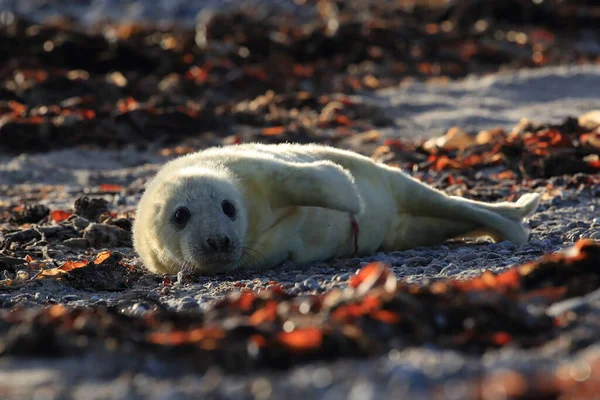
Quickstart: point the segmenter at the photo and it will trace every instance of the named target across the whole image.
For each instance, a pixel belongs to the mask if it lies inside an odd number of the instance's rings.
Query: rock
[[[307,288],[312,290],[316,290],[320,288],[320,284],[314,279],[312,278],[308,278],[302,282],[303,286]]]
[[[575,297],[558,302],[553,304],[547,309],[546,314],[552,317],[556,317],[568,311],[575,311],[587,306],[587,302],[585,301],[584,297]]]
[[[109,203],[107,200],[100,198],[90,198],[86,196],[82,196],[77,199],[74,204],[75,214],[83,217],[90,221],[98,221],[99,216],[108,211],[108,207]]]
[[[459,259],[463,261],[471,261],[479,257],[478,255],[473,252],[468,252],[470,253],[466,253],[459,256]]]
[[[334,281],[339,282],[346,281],[351,277],[351,273],[348,272],[346,273],[339,274],[332,279]]]
[[[445,149],[458,149],[462,150],[476,144],[476,139],[460,128],[456,126],[449,129],[444,136],[430,139],[423,144],[423,148],[427,150],[435,149],[437,147]]]
[[[82,230],[86,228],[90,223],[87,219],[77,216],[70,221],[77,230]]]
[[[70,238],[72,239],[68,239],[63,242],[64,245],[69,247],[72,248],[84,249],[90,247],[90,244],[87,239],[83,238]]]
[[[100,248],[109,247],[132,247],[132,237],[131,233],[116,226],[96,223],[91,223],[84,231],[83,238],[87,240],[92,247]]]
[[[598,230],[594,232],[588,237],[592,239],[599,240],[600,238],[600,230]]]
[[[585,113],[578,117],[578,122],[580,126],[586,128],[584,129],[593,130],[599,126],[600,126],[600,110],[593,110]]]

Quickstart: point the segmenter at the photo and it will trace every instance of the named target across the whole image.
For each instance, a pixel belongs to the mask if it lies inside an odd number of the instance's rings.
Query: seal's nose
[[[229,250],[231,246],[231,240],[229,236],[225,235],[217,235],[217,236],[206,238],[206,244],[205,249],[208,251],[217,253],[220,252],[224,252]]]

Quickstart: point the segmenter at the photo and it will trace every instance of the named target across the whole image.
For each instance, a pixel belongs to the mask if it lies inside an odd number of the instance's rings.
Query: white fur
[[[350,215],[356,216],[360,229],[358,240],[359,256],[379,251],[401,250],[423,245],[440,244],[450,238],[487,235],[496,240],[509,240],[519,244],[526,242],[529,234],[521,221],[536,210],[540,195],[528,193],[515,203],[500,203],[490,204],[446,195],[416,180],[397,169],[376,163],[364,156],[351,152],[318,145],[283,144],[279,145],[246,144],[234,146],[213,148],[178,158],[166,164],[149,184],[139,204],[134,225],[134,245],[147,267],[154,272],[173,273],[183,268],[193,268],[207,274],[237,268],[253,267],[270,268],[286,260],[292,260],[300,264],[351,255],[354,249]],[[209,264],[199,256],[194,246],[209,234],[226,233],[234,238],[235,248],[231,259]],[[174,230],[168,221],[177,206],[186,205],[192,212],[192,219],[183,231]],[[233,222],[219,209],[223,198],[233,201],[239,210]]]

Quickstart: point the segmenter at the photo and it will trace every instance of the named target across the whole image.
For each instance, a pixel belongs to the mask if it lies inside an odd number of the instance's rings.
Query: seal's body
[[[539,202],[539,194],[527,194],[515,203],[485,203],[446,195],[407,175],[398,169],[379,164],[366,157],[352,152],[319,145],[284,144],[280,145],[246,144],[234,146],[213,148],[178,158],[166,164],[149,184],[139,204],[134,225],[134,245],[147,267],[154,272],[174,273],[184,268],[192,268],[206,274],[247,267],[270,268],[288,259],[300,264],[355,254],[366,255],[377,251],[403,250],[419,246],[440,244],[451,238],[473,236],[490,236],[494,241],[507,240],[520,244],[526,242],[529,234],[522,224],[522,219],[534,212]]]

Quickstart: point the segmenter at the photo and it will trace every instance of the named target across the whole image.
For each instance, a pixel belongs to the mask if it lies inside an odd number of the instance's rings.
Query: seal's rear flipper
[[[474,232],[484,232],[496,241],[507,240],[517,244],[524,244],[529,238],[529,231],[522,225],[522,220],[533,213],[539,204],[539,194],[534,193],[525,195],[514,203],[505,202],[501,203],[486,203],[455,196],[448,196],[442,192],[432,188],[421,182],[398,171],[394,174],[403,174],[399,176],[393,176],[392,182],[397,198],[399,212],[416,217],[423,217],[434,218],[439,221],[441,231],[456,233],[451,237],[470,236]],[[456,232],[462,228],[468,228],[462,232]],[[454,229],[445,229],[445,224]]]

